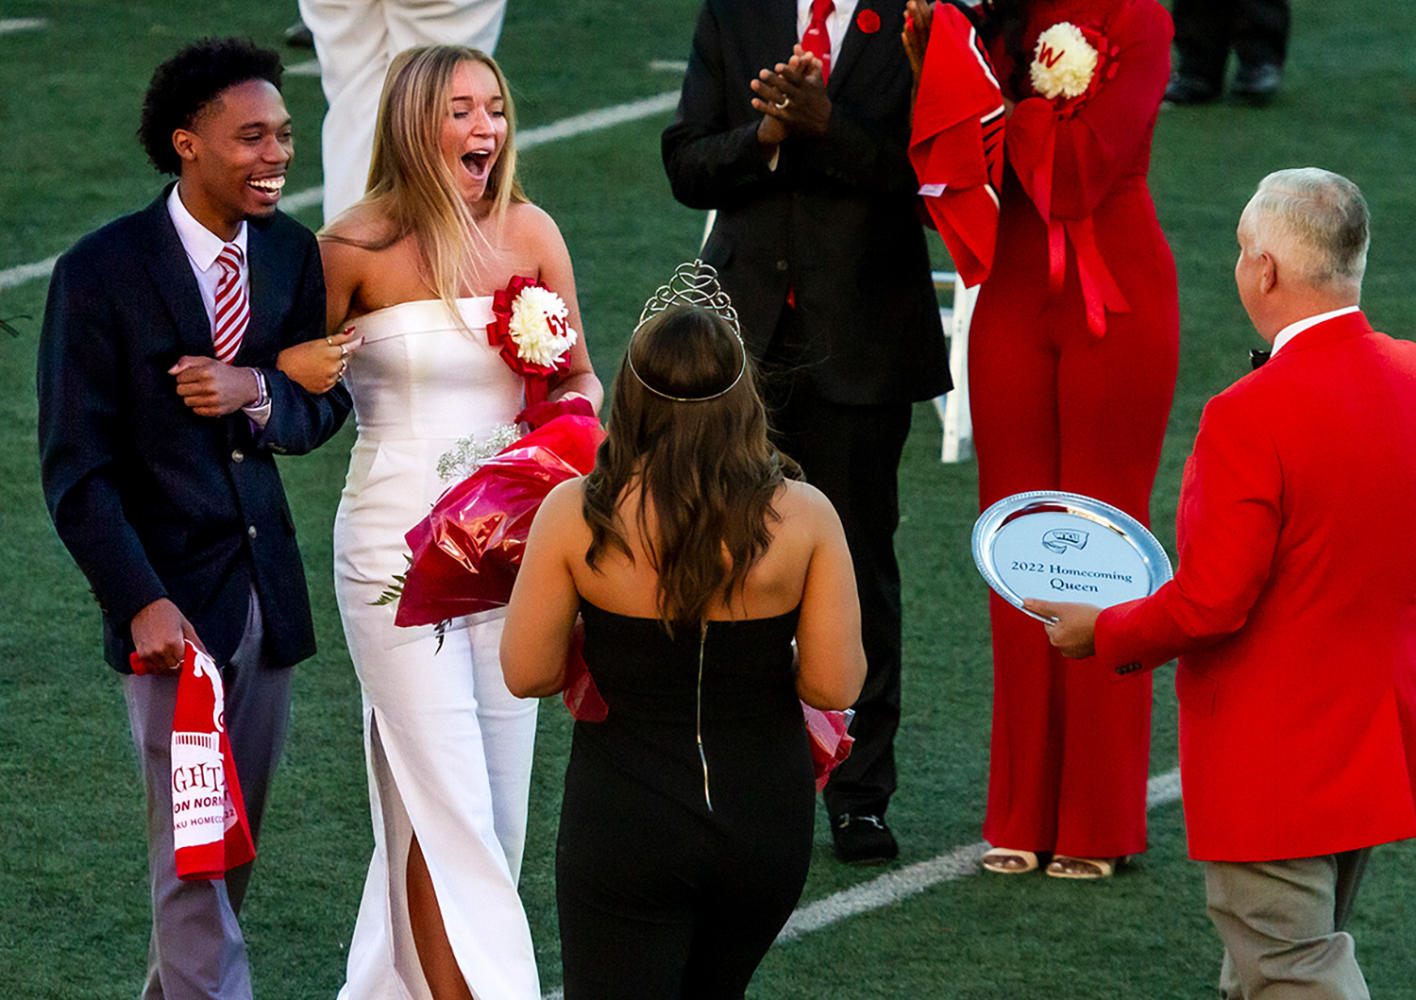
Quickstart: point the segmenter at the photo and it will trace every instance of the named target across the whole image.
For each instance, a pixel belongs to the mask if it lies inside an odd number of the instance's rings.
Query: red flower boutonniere
[[[866,34],[874,34],[881,28],[881,21],[877,12],[867,8],[857,12],[856,23],[859,30]]]
[[[494,293],[492,309],[494,318],[487,328],[489,344],[500,349],[501,356],[511,369],[526,378],[528,405],[545,400],[551,376],[569,369],[569,353],[577,338],[577,332],[567,325],[568,310],[563,300],[540,281],[517,276],[512,278],[507,287]]]

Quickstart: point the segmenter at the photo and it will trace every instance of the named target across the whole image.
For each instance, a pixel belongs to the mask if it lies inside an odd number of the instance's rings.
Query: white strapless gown
[[[393,605],[370,604],[406,566],[404,536],[427,512],[447,484],[438,479],[436,463],[458,440],[511,422],[522,406],[522,383],[481,334],[491,319],[491,297],[458,300],[471,334],[456,325],[446,305],[437,300],[405,302],[367,314],[353,323],[365,343],[351,359],[346,378],[354,399],[358,434],[334,527],[335,589],[348,646],[363,692],[365,740],[375,846],[354,931],[341,1000],[427,1000],[430,996],[411,935],[406,898],[406,860],[414,831],[427,861],[447,933],[460,968],[476,1000],[539,1000],[539,987],[530,932],[516,888],[524,843],[537,702],[513,698],[502,679],[498,649],[505,613],[494,611],[454,621],[439,651],[433,627],[395,628]]]

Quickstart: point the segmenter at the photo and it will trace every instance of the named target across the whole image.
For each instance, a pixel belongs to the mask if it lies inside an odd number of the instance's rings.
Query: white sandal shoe
[[[1037,853],[1030,851],[996,847],[991,847],[982,857],[980,862],[983,869],[992,873],[1010,875],[1023,874],[1036,870],[1038,866]]]
[[[1108,858],[1086,858],[1061,855],[1056,855],[1046,869],[1046,875],[1056,878],[1080,880],[1097,880],[1113,876],[1117,867],[1124,863],[1126,857]]]

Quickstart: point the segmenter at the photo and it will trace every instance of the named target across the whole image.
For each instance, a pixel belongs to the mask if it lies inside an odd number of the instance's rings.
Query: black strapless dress
[[[754,971],[801,896],[811,852],[815,791],[808,739],[795,689],[791,648],[798,612],[770,618],[708,623],[706,631],[667,636],[658,620],[616,615],[581,600],[586,634],[585,659],[609,711],[604,723],[576,722],[557,840],[557,894],[566,1000],[704,998],[741,998]]]

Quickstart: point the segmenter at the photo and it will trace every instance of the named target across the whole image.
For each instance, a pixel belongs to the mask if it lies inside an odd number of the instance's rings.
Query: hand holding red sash
[[[224,720],[224,692],[220,673],[211,657],[187,641],[178,685],[173,720],[171,750],[172,801],[176,873],[182,880],[223,879],[227,871],[255,859],[255,851]],[[135,674],[148,674],[145,663],[134,652],[129,661]]]

